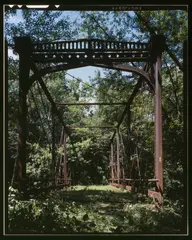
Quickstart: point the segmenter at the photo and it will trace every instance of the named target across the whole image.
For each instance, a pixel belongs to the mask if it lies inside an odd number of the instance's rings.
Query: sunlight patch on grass
[[[125,190],[118,188],[115,187],[110,185],[92,185],[88,186],[76,185],[77,186],[72,186],[71,190],[95,190],[106,191],[121,192],[125,192],[128,190]]]

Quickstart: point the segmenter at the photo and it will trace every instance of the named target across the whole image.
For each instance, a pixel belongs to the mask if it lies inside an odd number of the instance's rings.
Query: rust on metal
[[[184,142],[183,147],[184,145],[183,160],[183,178],[184,176],[183,183],[183,190],[184,188],[183,195],[183,199],[185,199],[185,201],[183,209],[183,219],[187,219],[188,217],[188,211],[187,206],[188,206],[187,202],[188,196],[188,190],[187,192],[188,186],[188,168],[187,169],[188,163],[187,164],[188,155],[188,131],[187,126],[188,106],[188,71],[187,73],[188,67],[187,69],[188,63],[188,40],[185,40],[183,44],[183,124],[184,122],[183,129],[183,136]],[[186,232],[187,225],[185,226],[184,224],[184,231]]]
[[[131,168],[131,148],[130,144],[131,136],[130,138],[131,134],[131,107],[130,104],[127,110],[127,133],[128,139],[127,154],[127,176],[130,176]]]
[[[148,190],[147,193],[148,196],[154,199],[158,199],[156,200],[161,203],[162,201],[162,197],[161,193],[160,193],[156,191]],[[132,186],[125,185],[121,184],[113,183],[114,184],[110,184],[115,187],[119,187],[124,188],[130,191],[132,191]]]
[[[136,181],[143,182],[141,181],[152,182],[157,182],[160,180],[158,179],[140,179],[126,178],[121,178],[120,180],[131,181]],[[110,180],[114,179],[112,180],[118,180],[117,178],[111,178]]]
[[[53,168],[52,172],[55,174],[56,173],[55,170],[56,165],[55,152],[55,115],[54,110],[55,109],[51,108],[52,118],[52,170]],[[53,184],[55,184],[56,179],[54,177]]]
[[[111,178],[112,182],[113,184],[114,174],[114,162],[113,149],[113,143],[111,143],[111,174],[112,180]]]
[[[64,184],[65,185],[69,184],[68,170],[67,161],[67,154],[66,137],[67,137],[65,131],[64,132],[64,127],[62,127],[62,129],[60,141],[60,147],[64,148],[63,149],[63,154],[61,156],[60,164],[58,165],[60,165],[58,170],[59,174],[59,177],[57,182],[60,184]]]
[[[155,86],[155,99],[156,97],[155,106],[156,123],[155,125],[156,137],[155,146],[156,150],[155,153],[156,163],[157,169],[156,176],[159,180],[159,182],[157,184],[158,190],[161,192],[163,192],[163,167],[162,169],[163,164],[162,147],[162,105],[161,92],[161,88],[160,83],[158,77],[159,75],[161,62],[160,57],[157,57],[155,76],[156,77]]]
[[[67,164],[67,152],[66,139],[66,135],[65,130],[63,136],[63,140],[64,154],[64,160],[63,158],[64,161],[63,162],[64,166],[63,164],[64,170],[63,168],[64,173],[63,171],[64,177],[64,184],[68,184],[68,179]]]
[[[37,68],[33,62],[31,62],[31,68],[34,72],[44,92],[47,97],[47,98],[51,104],[52,107],[55,113],[59,119],[62,124],[62,125],[64,128],[64,129],[69,136],[69,134],[68,130],[59,111],[58,110],[56,105],[53,99],[44,82],[42,78],[39,73],[38,69]]]
[[[120,160],[119,155],[120,151],[119,144],[119,130],[117,127],[117,131],[115,132],[117,132],[116,139],[117,149],[116,147],[117,151],[117,173],[118,183],[120,183],[121,172],[120,165]]]
[[[162,53],[165,49],[165,40],[164,36],[152,35],[151,40],[151,57],[153,64],[153,69],[152,69],[154,76],[155,90],[154,101],[155,105],[154,124],[154,129],[155,127],[154,133],[155,147],[154,154],[155,158],[154,162],[155,174],[155,178],[159,179],[159,180],[156,184],[156,191],[160,192],[161,196],[163,193],[163,164],[162,143],[162,107],[161,86],[161,57]]]
[[[126,114],[127,114],[128,108],[129,110],[131,103],[132,105],[133,100],[137,94],[141,86],[142,86],[143,78],[144,77],[140,76],[138,81],[134,88],[134,89],[127,101],[127,104],[125,108],[117,125],[117,127],[121,127],[120,126],[122,123]],[[147,71],[149,67],[149,66],[147,63],[144,67],[144,71]],[[114,136],[115,138],[116,131],[117,130],[115,130],[111,138],[111,141],[113,141]]]
[[[27,104],[26,99],[29,88],[30,87],[29,82],[30,61],[30,57],[32,46],[32,44],[29,37],[18,37],[16,38],[15,39],[15,49],[19,55],[19,138],[18,145],[17,174],[20,191],[24,188],[24,183],[26,172],[26,158],[27,152],[26,148],[27,132]]]

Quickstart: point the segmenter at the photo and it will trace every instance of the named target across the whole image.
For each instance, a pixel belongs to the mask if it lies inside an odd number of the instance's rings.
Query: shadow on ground
[[[89,208],[93,211],[101,215],[110,217],[114,218],[114,216],[117,221],[122,221],[125,215],[125,209],[126,205],[131,204],[133,205],[139,203],[143,202],[143,201],[142,197],[138,197],[138,195],[131,192],[118,189],[118,191],[104,190],[97,190],[83,189],[81,190],[64,190],[60,192],[62,198],[64,202],[68,202],[71,201],[76,203],[76,205],[83,205]]]
[[[78,202],[98,202],[96,201],[104,202],[125,203],[130,202],[134,202],[136,199],[136,195],[135,195],[130,192],[116,192],[112,191],[96,190],[75,190],[69,191],[61,191],[61,196],[63,199],[64,200],[70,200]]]

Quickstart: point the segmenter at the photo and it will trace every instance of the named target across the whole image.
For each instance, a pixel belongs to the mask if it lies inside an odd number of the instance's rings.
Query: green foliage
[[[167,202],[164,208],[159,212],[146,200],[121,189],[116,192],[104,189],[89,189],[89,188],[63,192],[47,190],[43,193],[42,189],[51,187],[51,180],[55,173],[51,163],[52,117],[50,104],[36,82],[32,86],[27,96],[28,114],[27,177],[28,200],[23,201],[21,195],[15,189],[10,189],[9,200],[9,232],[57,233],[84,232],[110,232],[114,233],[127,232],[177,233],[181,229],[184,200],[183,195],[184,178],[183,165],[183,95],[183,74],[172,57],[165,52],[162,59],[162,90],[163,112],[163,149],[164,171],[164,189]],[[77,13],[80,21],[70,21],[65,14],[61,16],[61,11],[46,11],[26,10],[22,11],[23,20],[18,23],[9,23],[10,18],[15,16],[17,10],[11,10],[5,13],[5,36],[9,43],[13,44],[13,37],[17,36],[30,35],[34,41],[45,41],[67,40],[85,37],[124,41],[149,41],[151,28],[158,33],[164,33],[168,47],[176,57],[178,61],[182,62],[182,44],[187,35],[187,14],[183,11],[147,11],[137,12],[105,11],[86,11]],[[128,100],[138,79],[135,74],[125,73],[118,71],[105,69],[102,78],[99,71],[84,84],[80,78],[69,79],[65,71],[46,75],[44,81],[55,102],[70,102],[94,100],[100,102],[123,102]],[[77,128],[70,131],[74,142],[72,147],[71,140],[67,138],[67,146],[68,162],[73,184],[107,184],[109,172],[109,140],[114,131],[110,129],[95,129]],[[131,108],[131,124],[128,132],[129,119],[127,114],[121,125],[120,129],[122,136],[121,151],[122,159],[127,159],[127,155],[137,155],[140,162],[142,176],[153,179],[154,169],[154,98],[147,85],[143,84],[138,95],[134,99]],[[66,125],[75,126],[117,125],[125,108],[121,106],[82,106],[57,106]],[[18,59],[8,58],[8,159],[6,163],[8,171],[8,181],[10,186],[17,155],[18,127],[18,103],[19,87],[18,78],[19,68]],[[59,143],[61,132],[61,123],[55,117],[56,161],[59,162],[64,152]],[[139,63],[134,63],[135,66],[144,67]],[[81,204],[77,201],[83,200],[87,204]],[[144,23],[140,17],[146,19]],[[33,192],[34,188],[40,192]],[[44,67],[37,64],[39,68]]]
[[[135,232],[158,233],[175,233],[179,232],[181,221],[181,215],[177,214],[173,208],[169,207],[165,207],[159,212],[153,205],[149,204],[150,205],[144,204],[139,203],[137,204],[127,204],[124,209],[126,213],[125,221],[129,226],[129,231],[131,232]]]
[[[29,199],[29,201],[20,201],[18,192],[13,189],[9,188],[9,231],[12,233],[97,233],[101,232],[108,233],[164,233],[178,233],[181,225],[181,217],[179,213],[177,213],[173,207],[167,205],[159,212],[153,205],[146,202],[142,199],[142,204],[138,202],[140,198],[131,194],[127,191],[124,192],[111,186],[103,186],[102,188],[98,186],[90,186],[89,188],[81,187],[76,187],[72,190],[56,192],[52,191],[41,200],[33,199]]]
[[[27,168],[26,171],[28,180],[29,188],[34,187],[37,189],[45,188],[46,187],[50,187],[51,183],[51,179],[53,178],[52,173],[52,156],[49,148],[42,148],[37,144],[33,143],[35,144],[28,144],[29,156],[27,164]]]
[[[64,40],[71,39],[74,33],[75,35],[77,31],[73,31],[73,25],[72,23],[68,21],[67,17],[61,17],[62,13],[61,11],[49,11],[27,10],[22,10],[22,12],[23,20],[16,24],[15,23],[11,23],[5,22],[5,33],[6,37],[9,42],[9,43],[13,43],[13,37],[18,36],[26,35],[30,35],[34,41],[42,41],[42,42],[59,40],[62,39]],[[12,11],[10,11],[11,15]],[[14,9],[13,12],[15,11]]]

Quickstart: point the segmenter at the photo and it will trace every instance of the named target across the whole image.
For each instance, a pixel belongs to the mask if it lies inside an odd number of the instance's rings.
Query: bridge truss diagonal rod
[[[43,100],[42,94],[39,83],[38,81],[37,84],[38,91],[40,95],[42,105],[44,110],[44,114],[45,114],[47,119],[49,119],[48,113],[47,113],[45,104]],[[50,124],[48,120],[48,126],[51,131],[52,128]]]
[[[73,148],[76,155],[77,157],[78,155],[76,151],[76,148],[74,146],[74,142],[72,138],[69,130],[65,124],[61,115],[57,108],[55,103],[44,82],[34,62],[31,61],[31,68],[34,73],[34,75],[38,80],[44,92],[52,106],[52,108],[55,114],[56,114],[60,121],[63,127],[66,134],[68,135],[71,142]]]
[[[141,87],[142,81],[143,80],[139,79],[136,85],[135,86],[135,87],[129,99],[128,100],[127,104],[124,110],[118,123],[117,128],[120,127],[121,123],[122,123],[128,109],[137,93],[140,87]],[[115,130],[111,138],[111,140],[112,142],[114,138],[116,133],[116,130]]]
[[[69,134],[69,132],[60,114],[60,113],[57,108],[55,103],[44,82],[36,66],[32,61],[31,63],[31,67],[38,80],[38,81],[40,84],[44,92],[52,106],[54,112],[55,112],[63,126],[65,131],[66,131],[67,134]]]
[[[52,106],[52,108],[55,113],[59,119],[65,131],[65,132],[69,137],[72,145],[77,156],[77,153],[74,147],[73,140],[70,134],[70,132],[66,125],[65,124],[60,113],[57,108],[55,103],[44,82],[41,76],[38,71],[37,67],[36,67],[35,63],[31,62],[31,68],[34,73],[34,74],[38,80],[44,92]]]
[[[29,89],[29,90],[31,94],[32,99],[35,105],[35,108],[39,119],[41,123],[43,132],[44,132],[44,137],[45,135],[48,140],[49,138],[43,124],[43,121],[40,113],[38,109],[39,109],[38,106],[37,101],[36,103],[35,97],[33,93],[32,88]]]
[[[129,108],[132,103],[132,102],[139,90],[142,84],[143,78],[143,76],[140,76],[138,81],[132,93],[127,102],[127,104],[124,110],[118,123],[117,128],[119,128],[121,124],[122,123],[125,116]],[[111,141],[112,143],[115,136],[116,132],[116,130],[115,130],[111,138]],[[148,64],[145,64],[144,69],[145,72],[148,68],[149,67]]]
[[[78,155],[76,151],[76,148],[74,147],[74,143],[69,130],[65,124],[60,113],[57,108],[55,103],[44,82],[43,81],[42,77],[41,76],[38,71],[37,67],[36,67],[35,63],[31,62],[31,68],[34,73],[34,74],[38,80],[44,92],[52,106],[52,109],[59,119],[63,127],[66,134],[68,135],[72,145],[74,151],[76,155],[77,157]]]
[[[56,72],[61,71],[72,69],[85,67],[88,66],[89,66],[89,64],[83,63],[79,64],[62,64],[55,66],[49,67],[42,69],[39,70],[39,73],[42,77],[46,75],[47,74]],[[93,87],[94,86],[88,84],[88,83],[82,81],[81,79],[77,78],[66,72],[66,74],[79,81],[83,84],[88,86],[95,90],[97,89]],[[34,73],[30,78],[29,80],[31,85],[36,79],[36,77]]]

